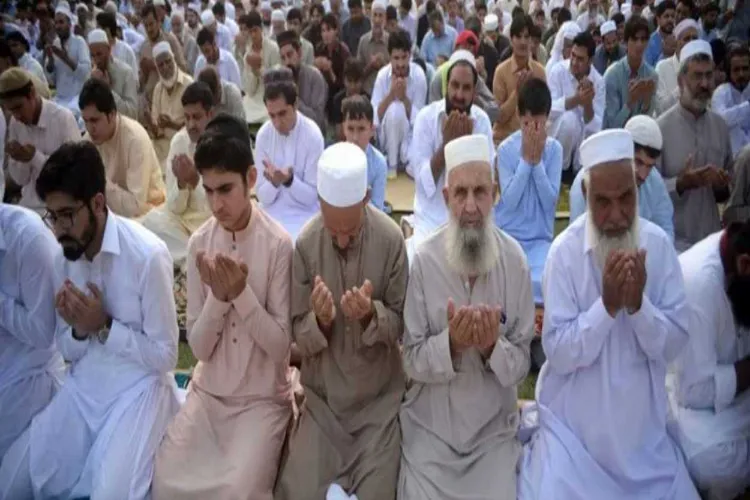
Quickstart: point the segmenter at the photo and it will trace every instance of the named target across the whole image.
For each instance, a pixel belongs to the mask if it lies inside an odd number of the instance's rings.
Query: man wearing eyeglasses
[[[96,147],[86,140],[63,145],[48,158],[36,181],[36,191],[48,210],[44,217],[62,248],[55,253],[54,303],[57,311],[55,339],[60,352],[71,365],[63,385],[47,406],[33,418],[28,429],[11,445],[0,466],[0,499],[61,498],[144,499],[149,493],[153,471],[153,459],[167,426],[179,407],[174,391],[174,378],[168,373],[176,366],[178,333],[173,293],[173,263],[166,245],[159,238],[136,222],[115,214],[107,208],[107,180],[103,161]],[[37,289],[39,296],[50,296],[54,290]]]
[[[34,415],[46,407],[57,389],[64,370],[63,361],[54,343],[55,319],[53,278],[54,272],[54,258],[58,245],[37,214],[22,208],[0,203],[0,461],[9,447],[27,427]]]

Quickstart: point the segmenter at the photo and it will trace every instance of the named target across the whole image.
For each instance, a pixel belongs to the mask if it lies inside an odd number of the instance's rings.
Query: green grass
[[[178,355],[177,370],[189,370],[197,364],[197,360],[194,356],[188,344],[183,343],[179,343],[178,350]]]

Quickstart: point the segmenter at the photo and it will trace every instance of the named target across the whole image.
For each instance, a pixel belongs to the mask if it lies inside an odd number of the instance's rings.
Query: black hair
[[[303,18],[302,13],[300,9],[296,7],[292,7],[287,13],[287,14],[286,18],[287,22],[295,20],[300,21],[301,24],[303,22]]]
[[[478,16],[474,15],[470,15],[465,20],[465,29],[469,30],[473,33],[479,38],[481,37],[482,26]]]
[[[226,10],[224,4],[219,2],[217,2],[212,6],[212,11],[215,17],[225,16],[226,14]]]
[[[573,46],[580,46],[586,48],[590,60],[594,56],[596,49],[596,43],[592,34],[587,31],[583,31],[574,37],[573,42]]]
[[[436,9],[436,5],[434,1],[435,0],[427,0],[426,4],[425,5],[425,13],[428,14],[432,12]]]
[[[398,18],[398,14],[397,10],[394,6],[390,5],[389,4],[386,8],[386,20],[388,21],[393,20],[397,20]]]
[[[155,19],[159,19],[157,17],[155,6],[151,3],[149,2],[144,5],[141,9],[140,13],[140,17],[141,19],[145,19],[149,15],[153,15]]]
[[[343,78],[353,81],[362,81],[364,77],[364,68],[361,62],[357,58],[351,57],[346,60],[344,65],[343,72]]]
[[[239,26],[243,26],[249,29],[256,27],[262,27],[262,19],[260,15],[257,11],[251,11],[248,13],[240,16],[237,22]]]
[[[411,52],[411,41],[409,33],[404,30],[400,29],[389,35],[387,44],[388,54],[392,54],[394,51],[399,50],[409,53]]]
[[[478,73],[475,67],[471,65],[468,61],[462,60],[458,60],[449,66],[446,77],[446,81],[450,82],[451,73],[455,67],[460,66],[466,66],[472,70],[474,87],[476,87],[478,80]]]
[[[620,26],[621,24],[625,22],[625,15],[620,12],[618,12],[613,15],[611,19],[615,24],[616,26]]]
[[[284,79],[283,80],[271,81],[265,84],[264,94],[263,99],[265,103],[272,100],[283,98],[286,104],[294,106],[297,103],[298,93],[296,84],[292,81]],[[264,81],[268,75],[268,74],[264,75]]]
[[[16,31],[12,31],[6,35],[5,38],[7,42],[16,42],[24,46],[26,52],[30,52],[30,45],[28,41],[20,32]]]
[[[213,32],[209,29],[204,27],[198,33],[196,40],[197,45],[200,47],[206,44],[215,44],[215,36]]]
[[[96,17],[96,21],[98,26],[103,30],[108,33],[108,35],[114,38],[117,34],[117,25],[116,16],[109,12],[100,12]]]
[[[116,103],[111,88],[107,83],[95,78],[90,78],[84,84],[80,93],[78,102],[80,111],[92,104],[99,112],[109,115],[117,112]]]
[[[665,14],[667,10],[675,10],[677,5],[671,0],[663,0],[656,8],[656,17],[660,17]]]
[[[51,193],[60,192],[68,195],[77,201],[81,201],[87,204],[99,193],[106,197],[106,181],[105,167],[100,154],[95,145],[88,141],[71,141],[63,144],[48,157],[36,180],[35,189],[38,196],[43,202]]]
[[[355,9],[362,9],[362,0],[348,0],[348,1],[347,5],[350,10]]]
[[[4,38],[0,37],[0,58],[5,58],[10,59],[11,66],[18,66],[18,60],[16,56],[12,52],[8,43]]]
[[[645,7],[647,4],[647,0],[632,0],[632,5],[635,6]]]
[[[512,20],[513,18],[526,15],[525,11],[524,11],[523,7],[517,5],[512,9],[511,16]]]
[[[750,56],[750,52],[747,45],[743,43],[731,43],[722,58],[724,63],[724,70],[727,76],[727,79],[729,79],[731,71],[731,60],[735,57],[746,57]],[[717,58],[712,57],[717,64],[718,64]]]
[[[287,30],[277,34],[276,41],[279,48],[280,49],[287,45],[291,45],[297,50],[299,50],[301,46],[299,38],[296,32],[292,30]]]
[[[533,23],[529,25],[529,37],[532,38],[540,40],[541,39],[543,34],[542,32],[542,28],[536,24],[534,23]]]
[[[209,122],[198,140],[194,155],[195,168],[201,173],[207,170],[219,169],[240,174],[245,182],[248,171],[254,164],[249,132],[245,123],[234,117],[224,113],[220,113]]]
[[[572,15],[570,10],[564,7],[561,7],[558,12],[557,15],[556,19],[559,25],[561,25],[565,22],[573,20],[572,19]]]
[[[434,10],[428,14],[428,19],[430,24],[437,22],[444,23],[444,20],[443,15],[440,11],[436,10]]]
[[[643,145],[636,143],[634,143],[635,152],[642,151],[648,156],[652,159],[657,159],[661,155],[661,151],[655,148],[648,146]]]
[[[334,30],[334,31],[338,29],[338,23],[337,16],[332,13],[328,13],[323,16],[321,20],[321,26],[325,25],[329,27],[329,29]]]
[[[313,3],[311,7],[310,8],[310,15],[311,15],[317,11],[321,16],[321,17],[325,15],[325,9],[322,4],[319,4]]]
[[[624,29],[624,38],[626,42],[637,37],[640,34],[645,34],[648,38],[650,35],[648,21],[641,16],[633,15],[626,23]]]
[[[412,7],[412,1],[410,0],[401,0],[400,3],[400,7],[406,11],[411,11]]]
[[[510,34],[511,38],[516,38],[522,36],[525,29],[528,33],[530,30],[530,26],[533,25],[533,20],[528,16],[524,14],[523,16],[517,16],[513,18],[511,23],[510,30]]]
[[[220,82],[220,77],[215,67],[209,65],[199,72],[197,79],[200,82],[206,84],[214,99],[219,93],[221,83]]]
[[[207,111],[212,110],[214,103],[214,93],[207,83],[199,80],[187,86],[182,94],[181,101],[182,106],[185,106],[195,104],[200,104]]]
[[[517,103],[519,115],[531,114],[532,116],[549,115],[552,103],[550,89],[544,80],[537,78],[530,78],[521,88]]]
[[[703,6],[702,11],[702,15],[704,15],[708,14],[712,12],[720,13],[720,8],[717,2],[710,2]]]
[[[343,99],[341,106],[342,116],[344,120],[350,119],[354,120],[365,119],[369,122],[372,123],[374,119],[374,111],[370,100],[360,94]]]

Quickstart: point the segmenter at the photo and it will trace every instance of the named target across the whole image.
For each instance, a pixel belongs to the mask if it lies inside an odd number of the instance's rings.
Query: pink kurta
[[[187,337],[194,354],[199,360],[184,406],[169,427],[156,459],[153,487],[153,499],[223,499],[272,500],[272,493],[283,443],[292,414],[292,408],[288,364],[291,339],[290,328],[290,277],[293,249],[290,236],[257,205],[253,205],[253,213],[246,229],[234,233],[227,231],[212,217],[193,234],[188,245],[187,270],[188,303],[187,308]],[[246,263],[249,267],[248,286],[233,302],[220,302],[201,281],[196,265],[196,253],[204,250],[209,257],[221,252]]]

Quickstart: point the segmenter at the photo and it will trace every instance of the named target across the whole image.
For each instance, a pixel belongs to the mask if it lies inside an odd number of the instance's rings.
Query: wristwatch
[[[96,339],[98,340],[101,345],[105,344],[109,336],[110,331],[112,323],[112,318],[108,316],[105,326],[100,329],[95,335]]]
[[[283,186],[288,188],[289,187],[291,186],[294,179],[294,172],[292,171],[291,170],[289,179],[285,182],[284,181]]]

